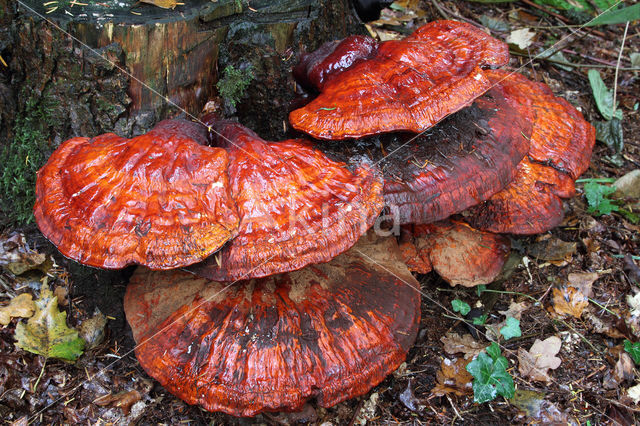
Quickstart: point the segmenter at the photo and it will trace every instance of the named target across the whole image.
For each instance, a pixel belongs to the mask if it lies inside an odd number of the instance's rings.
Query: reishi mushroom
[[[402,362],[416,335],[420,314],[419,286],[409,269],[423,274],[433,269],[452,285],[473,286],[494,281],[508,256],[511,242],[500,233],[536,233],[555,227],[562,219],[562,199],[575,195],[574,180],[588,167],[595,132],[578,111],[544,85],[505,71],[483,69],[508,62],[507,46],[470,25],[451,21],[428,23],[403,40],[380,43],[361,35],[333,42],[304,57],[293,73],[303,86],[321,92],[315,100],[290,115],[293,127],[325,141],[290,140],[270,143],[237,123],[207,114],[203,119],[208,127],[180,120],[164,121],[147,134],[127,141],[111,133],[94,138],[74,138],[61,145],[38,175],[35,215],[42,232],[67,256],[93,266],[114,268],[136,263],[158,270],[189,266],[186,271],[152,271],[139,266],[126,290],[125,310],[137,344],[136,355],[144,369],[170,391],[189,403],[239,416],[251,416],[263,411],[296,410],[312,397],[325,407],[367,392]],[[385,205],[398,213],[396,223],[404,224],[400,251],[394,238],[377,238],[367,232]]]
[[[420,317],[420,286],[401,260],[395,239],[367,234],[350,250],[326,263],[309,266],[301,270],[227,285],[197,277],[181,271],[151,271],[138,267],[128,286],[124,301],[126,314],[137,344],[136,355],[142,367],[168,390],[188,403],[238,416],[252,416],[262,411],[299,410],[307,399],[314,397],[320,406],[329,407],[341,401],[366,393],[402,363],[416,336]]]
[[[370,163],[358,161],[351,165],[331,160],[309,142],[300,139],[277,142],[268,142],[237,122],[217,119],[213,115],[203,121],[213,130],[214,144],[225,147],[230,157],[228,171],[232,195],[240,217],[238,235],[217,254],[189,269],[211,280],[226,281],[259,277],[295,270],[314,263],[326,262],[348,249],[372,226],[383,207],[382,179],[378,170]]]
[[[500,273],[508,257],[511,246],[509,239],[503,235],[476,230],[467,224],[458,220],[448,220],[426,225],[414,225],[409,229],[405,229],[404,240],[400,246],[403,257],[410,270],[420,273],[426,273],[433,269],[446,281],[452,285],[461,285],[465,287],[472,287],[493,282]]]
[[[595,141],[595,130],[592,125],[584,120],[581,113],[563,99],[554,96],[548,86],[531,81],[521,75],[499,70],[494,70],[487,73],[492,82],[503,89],[523,109],[528,101],[531,106],[531,119],[533,126],[528,154],[518,166],[518,172],[512,182],[504,189],[482,203],[465,212],[466,220],[476,228],[493,232],[519,234],[532,234],[544,232],[560,224],[563,218],[562,198],[569,198],[575,195],[574,181],[587,169]]]
[[[36,221],[44,236],[51,240],[65,256],[87,265],[104,268],[121,268],[129,264],[140,264],[155,269],[171,269],[199,262],[217,250],[228,240],[236,235],[239,219],[230,193],[227,173],[228,156],[225,150],[201,145],[207,141],[206,128],[183,120],[166,120],[146,134],[129,140],[110,133],[93,138],[78,137],[66,141],[56,150],[38,173],[34,211]]]
[[[373,45],[368,38],[348,38],[331,49],[331,45],[316,55],[307,58],[304,66],[311,84],[319,85],[320,95],[304,107],[291,112],[289,118],[293,127],[317,138],[326,139],[356,138],[381,132],[400,131],[421,132],[437,123],[446,116],[463,108],[491,87],[481,67],[506,65],[509,57],[507,46],[470,24],[453,21],[436,21],[424,25],[403,40],[393,40]]]

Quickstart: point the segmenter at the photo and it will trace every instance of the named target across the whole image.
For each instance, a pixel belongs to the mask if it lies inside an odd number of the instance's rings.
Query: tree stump
[[[294,93],[289,71],[301,50],[313,50],[323,42],[362,30],[347,0],[191,0],[170,10],[126,0],[55,0],[23,0],[22,4],[6,0],[0,0],[4,14],[0,15],[0,54],[8,66],[0,65],[0,123],[4,137],[11,141],[13,121],[41,104],[46,107],[46,127],[52,148],[70,136],[92,136],[112,130],[125,137],[140,134],[162,119],[184,113],[197,116],[208,99],[217,94],[216,83],[228,73],[231,79],[239,74],[246,81],[234,83],[248,85],[243,96],[236,92],[237,99],[227,99],[227,109],[236,109],[240,119],[266,137],[274,137],[285,132],[281,121],[286,120],[288,104]]]

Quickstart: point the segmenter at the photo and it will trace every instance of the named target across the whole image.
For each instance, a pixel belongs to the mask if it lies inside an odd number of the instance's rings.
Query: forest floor
[[[0,330],[0,418],[16,425],[73,423],[260,424],[385,424],[389,423],[484,424],[526,423],[631,424],[640,420],[640,377],[631,357],[624,349],[624,341],[640,342],[640,226],[631,214],[618,212],[602,215],[589,209],[583,190],[590,180],[577,183],[578,195],[565,202],[565,218],[562,225],[545,234],[529,237],[512,237],[513,263],[506,278],[481,289],[453,288],[433,273],[418,277],[423,291],[421,328],[405,364],[367,394],[325,410],[310,401],[301,413],[268,413],[246,420],[190,406],[168,393],[142,370],[133,353],[134,342],[124,316],[122,300],[130,269],[105,273],[82,267],[61,257],[33,226],[21,230],[32,249],[55,256],[56,263],[17,275],[4,268],[0,273],[0,307],[23,291],[37,293],[45,270],[70,327],[88,323],[81,331],[86,338],[98,342],[72,364],[25,352],[15,346],[16,317]],[[496,39],[518,39],[523,47],[513,53],[510,68],[549,85],[556,95],[566,98],[591,122],[604,120],[595,103],[587,72],[596,69],[611,90],[618,65],[616,96],[622,115],[624,147],[618,151],[597,141],[589,169],[581,179],[611,179],[599,181],[604,186],[640,167],[640,72],[626,69],[640,66],[640,24],[630,24],[618,66],[625,24],[581,28],[569,26],[576,15],[520,1],[487,5],[460,0],[449,2],[400,1],[384,12],[381,20],[369,25],[372,33],[384,39],[398,37],[431,20],[449,18],[467,21],[487,28]],[[498,338],[517,392],[511,399],[500,396],[483,404],[475,403],[470,377],[463,368],[476,353],[490,344],[491,330],[502,326],[506,315],[518,319],[522,336],[506,340]],[[559,366],[542,379],[524,371],[527,353],[559,360]],[[484,326],[471,326],[451,310],[453,300],[464,301],[479,312],[488,315]],[[614,194],[617,208],[638,213],[638,199]],[[89,321],[97,307],[107,317],[103,340],[98,337],[103,328],[99,320]],[[560,53],[546,59],[535,56],[551,44]],[[535,354],[530,350],[536,340],[547,342],[542,353]],[[559,352],[550,350],[551,341],[560,342]]]

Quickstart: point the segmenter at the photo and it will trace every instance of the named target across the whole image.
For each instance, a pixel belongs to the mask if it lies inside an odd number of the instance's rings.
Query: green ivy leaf
[[[452,303],[452,307],[454,312],[457,312],[464,316],[468,314],[469,313],[471,309],[469,304],[459,299],[455,299],[450,303]]]
[[[494,342],[486,349],[486,353],[482,352],[471,362],[467,365],[466,369],[474,378],[473,384],[474,398],[475,402],[482,403],[493,400],[498,394],[507,398],[513,397],[515,389],[513,380],[507,371],[508,366],[508,362],[506,358],[502,356],[499,346]]]
[[[585,196],[589,205],[588,210],[589,213],[594,213],[598,215],[603,215],[618,211],[619,210],[619,206],[613,203],[608,197],[617,190],[613,187],[603,185],[595,181],[590,181],[584,185],[584,190]]]
[[[598,109],[603,117],[607,120],[612,120],[614,117],[613,92],[607,88],[601,77],[600,72],[592,68],[588,73],[589,80]],[[622,119],[622,110],[615,110],[615,118]]]
[[[637,342],[633,343],[625,338],[624,343],[624,348],[626,352],[630,354],[636,364],[640,364],[640,342]]]
[[[84,340],[80,338],[77,331],[66,326],[66,312],[59,312],[57,298],[49,289],[45,282],[41,290],[40,298],[35,301],[36,308],[34,314],[26,323],[22,322],[16,325],[15,335],[17,346],[24,350],[50,358],[54,358],[69,362],[75,361],[83,352]]]
[[[517,319],[509,316],[506,320],[506,325],[500,329],[500,334],[507,340],[512,338],[521,336],[520,321]]]
[[[488,317],[488,315],[486,314],[481,315],[481,316],[473,318],[473,324],[476,325],[483,325],[485,324]]]

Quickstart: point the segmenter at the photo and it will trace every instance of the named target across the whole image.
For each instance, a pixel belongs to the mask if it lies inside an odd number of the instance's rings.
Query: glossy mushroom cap
[[[211,281],[178,271],[154,272],[139,267],[132,278],[125,296],[125,311],[137,343],[136,356],[145,370],[171,392],[190,404],[198,404],[209,411],[222,411],[237,416],[251,416],[264,411],[297,410],[310,398],[315,398],[320,406],[329,407],[339,402],[365,393],[401,364],[416,337],[420,314],[419,286],[400,258],[394,238],[374,240],[368,235],[349,251],[324,264],[313,265],[299,271],[230,284]]]
[[[209,279],[225,281],[258,277],[295,270],[314,263],[326,262],[351,247],[373,224],[383,206],[382,177],[373,165],[365,161],[357,161],[351,165],[331,160],[304,140],[290,140],[279,142],[264,141],[250,130],[233,121],[215,120],[207,122],[216,136],[216,143],[226,148],[230,158],[228,172],[233,198],[237,206],[240,219],[238,235],[217,254],[203,263],[189,269]]]
[[[533,128],[528,156],[518,166],[518,172],[513,182],[504,189],[483,203],[465,212],[466,220],[475,227],[492,232],[520,234],[534,234],[544,232],[560,224],[563,218],[562,198],[571,198],[575,193],[574,180],[587,169],[595,141],[595,131],[592,125],[584,120],[581,114],[565,100],[554,96],[546,85],[530,81],[524,76],[503,71],[491,71],[489,75],[494,83],[503,88],[509,98],[515,100],[521,105],[524,99],[531,100]]]
[[[445,219],[485,200],[508,185],[515,176],[517,166],[529,148],[529,138],[531,131],[529,116],[521,114],[514,100],[506,99],[500,87],[496,87],[475,101],[473,105],[450,116],[422,135],[390,134],[356,140],[348,144],[337,141],[327,141],[317,144],[318,148],[333,158],[344,159],[354,155],[367,155],[382,168],[384,175],[384,198],[390,214],[398,224],[429,223]]]
[[[325,47],[329,54],[322,53],[300,65],[307,70],[307,80],[322,90],[319,96],[304,107],[292,112],[289,118],[293,127],[320,139],[343,139],[401,130],[420,132],[432,126],[448,115],[470,104],[491,86],[481,67],[505,65],[509,58],[507,46],[471,25],[454,21],[437,21],[425,25],[403,40],[382,42],[374,49],[369,38],[363,37],[359,39],[349,38],[335,45],[335,50]]]
[[[405,240],[401,245],[403,256],[410,270],[421,273],[429,272],[432,268],[446,281],[452,285],[461,285],[465,287],[471,287],[492,283],[500,273],[509,255],[511,246],[508,238],[501,235],[477,230],[462,222],[455,220],[448,220],[427,225],[417,225],[412,227],[411,238]]]
[[[207,134],[203,127],[183,120],[163,121],[147,134],[127,140],[111,133],[92,138],[73,138],[63,143],[52,155],[45,166],[38,173],[34,214],[38,225],[43,234],[56,245],[62,254],[81,263],[102,268],[119,268],[135,263],[158,269],[176,268],[198,262],[217,250],[236,233],[239,219],[232,200],[227,175],[228,155],[223,149],[204,146]]]

